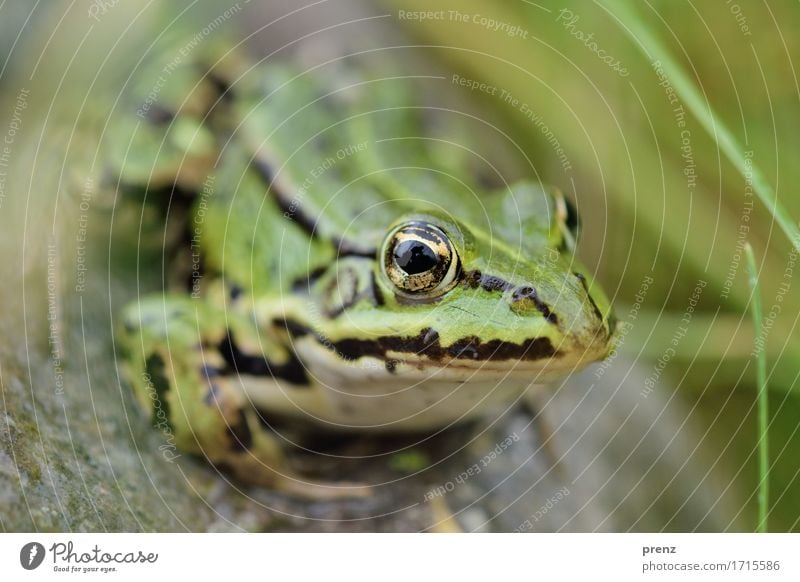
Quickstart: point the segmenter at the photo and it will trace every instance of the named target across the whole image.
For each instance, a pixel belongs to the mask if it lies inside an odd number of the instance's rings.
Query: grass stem
[[[745,247],[750,286],[752,291],[751,309],[754,321],[755,335],[756,339],[754,349],[754,354],[756,358],[756,372],[758,393],[757,397],[758,431],[759,436],[758,447],[759,486],[758,495],[758,522],[756,531],[764,534],[767,530],[767,520],[769,501],[769,452],[768,429],[768,400],[766,354],[763,343],[763,312],[759,287],[757,267],[752,247],[748,242]]]
[[[653,33],[627,1],[609,4],[625,32],[632,38],[633,44],[645,57],[654,62],[659,61],[663,70],[686,105],[744,178],[752,181],[753,189],[795,248],[800,252],[800,230],[786,209],[778,199],[776,193],[758,166],[751,160],[747,160],[745,150],[724,122],[716,114],[711,104],[700,92],[697,86],[673,58],[670,52]],[[609,8],[601,4],[605,10],[611,14]]]

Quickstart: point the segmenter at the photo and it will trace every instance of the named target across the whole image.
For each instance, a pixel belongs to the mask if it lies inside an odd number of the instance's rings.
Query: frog
[[[117,334],[125,376],[154,423],[166,423],[180,450],[201,457],[235,479],[293,493],[354,491],[352,486],[312,483],[291,469],[285,455],[291,440],[280,427],[288,426],[323,435],[425,434],[496,416],[523,403],[529,394],[612,354],[617,336],[612,303],[575,255],[579,234],[576,206],[558,188],[529,179],[487,184],[475,167],[494,167],[463,141],[464,133],[452,129],[466,117],[458,111],[419,103],[429,81],[407,72],[387,75],[383,63],[339,58],[308,68],[271,60],[254,64],[234,52],[196,51],[191,58],[176,59],[175,49],[162,51],[123,98],[104,170],[123,198],[135,197],[141,208],[158,207],[165,224],[160,244],[181,249],[165,273],[180,273],[180,282],[138,296],[122,309]],[[431,113],[454,123],[431,123]]]

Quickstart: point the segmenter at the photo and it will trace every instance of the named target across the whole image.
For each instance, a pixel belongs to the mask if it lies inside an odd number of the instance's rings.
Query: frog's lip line
[[[603,358],[604,353],[588,351],[573,355],[567,352],[558,352],[552,356],[534,359],[470,359],[451,357],[443,359],[431,358],[423,354],[389,351],[384,356],[366,355],[348,361],[355,364],[369,360],[376,362],[382,366],[391,367],[393,373],[412,374],[416,372],[429,373],[440,369],[445,375],[448,371],[461,372],[469,371],[476,374],[489,373],[511,378],[533,374],[543,374],[560,373],[564,371],[574,371]],[[332,351],[314,343],[315,349],[321,349],[331,358],[337,358]]]
[[[478,373],[482,371],[512,375],[543,372],[567,371],[604,358],[608,351],[590,348],[561,350],[555,349],[547,336],[529,338],[521,344],[499,344],[495,347],[467,342],[457,356],[452,350],[456,344],[441,346],[437,332],[430,328],[421,331],[417,338],[397,338],[392,336],[369,340],[349,338],[332,341],[294,323],[284,322],[293,333],[296,342],[305,336],[318,346],[346,361],[356,362],[365,357],[371,357],[383,363],[389,369],[405,363],[404,368],[470,370]],[[418,350],[396,349],[400,346],[382,344],[381,340],[401,343],[405,347],[409,341],[417,344]],[[477,357],[458,357],[461,353],[471,348]]]
[[[533,360],[470,360],[454,358],[446,360],[437,360],[426,358],[408,357],[388,358],[384,361],[394,361],[396,367],[410,368],[422,371],[433,369],[462,371],[469,370],[478,373],[484,372],[501,373],[510,376],[540,372],[548,373],[560,370],[569,370],[582,367],[586,364],[601,359],[593,357],[587,359],[570,357],[565,359],[560,351],[555,356]]]

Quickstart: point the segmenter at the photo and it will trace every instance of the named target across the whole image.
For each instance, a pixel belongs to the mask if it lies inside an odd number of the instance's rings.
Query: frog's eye
[[[429,298],[439,296],[455,285],[459,267],[458,255],[446,234],[438,227],[430,223],[419,221],[413,221],[401,225],[392,230],[387,237],[383,247],[383,263],[385,274],[400,294],[412,298]]]

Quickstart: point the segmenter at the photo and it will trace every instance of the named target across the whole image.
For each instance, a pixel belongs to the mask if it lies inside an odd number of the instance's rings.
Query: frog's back
[[[501,195],[487,197],[478,184],[476,162],[491,166],[455,140],[462,114],[441,105],[420,103],[421,85],[441,81],[377,67],[367,59],[336,60],[306,69],[268,62],[247,66],[237,54],[211,50],[176,64],[169,60],[172,50],[147,67],[144,78],[153,78],[158,70],[170,72],[169,83],[155,97],[141,78],[129,91],[122,124],[111,160],[123,183],[145,184],[148,189],[167,187],[173,182],[196,197],[188,229],[193,243],[203,248],[205,268],[215,273],[224,270],[233,283],[262,292],[284,291],[340,254],[374,254],[390,225],[404,212],[426,208],[440,212],[455,212],[460,219],[492,232],[492,207],[504,203]],[[551,209],[537,207],[544,198],[534,197],[533,221]],[[136,120],[129,113],[135,104]]]

